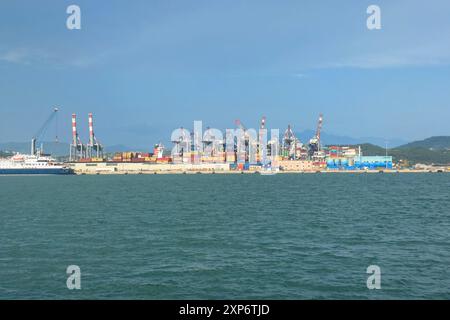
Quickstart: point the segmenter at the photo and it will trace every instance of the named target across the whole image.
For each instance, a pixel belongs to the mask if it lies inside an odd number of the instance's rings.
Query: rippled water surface
[[[450,174],[282,174],[272,175],[206,175],[70,176],[0,176],[0,299],[28,298],[149,299],[368,299],[419,299],[423,298],[450,299]],[[81,290],[67,290],[67,265],[78,265],[81,269]],[[381,290],[368,290],[366,268],[374,264],[381,267]]]

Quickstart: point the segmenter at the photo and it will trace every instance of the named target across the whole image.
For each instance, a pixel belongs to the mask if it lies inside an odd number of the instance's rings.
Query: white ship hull
[[[71,174],[72,170],[64,166],[56,164],[55,163],[53,158],[45,156],[37,156],[17,154],[12,157],[8,159],[0,160],[0,175],[16,175],[23,174],[28,175],[41,174],[48,175]]]

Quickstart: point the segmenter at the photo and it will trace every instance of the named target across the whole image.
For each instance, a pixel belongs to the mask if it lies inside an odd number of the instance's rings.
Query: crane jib
[[[37,149],[36,145],[45,134],[49,126],[53,120],[53,119],[57,118],[57,113],[59,110],[58,108],[54,108],[52,112],[45,122],[43,124],[41,127],[33,137],[31,143],[31,155],[35,155],[37,151]],[[44,152],[43,151],[42,148],[39,149],[40,153]],[[58,137],[56,131],[56,140],[57,142]],[[56,130],[57,132],[57,120],[56,122]]]

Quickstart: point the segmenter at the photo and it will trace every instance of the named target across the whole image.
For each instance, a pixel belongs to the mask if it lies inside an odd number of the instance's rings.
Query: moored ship
[[[6,159],[0,159],[0,175],[15,174],[60,174],[71,174],[72,170],[68,168],[63,165],[57,163],[55,159],[47,155],[40,155],[39,153],[35,155],[27,155],[18,153],[11,157]]]
[[[14,175],[23,174],[29,175],[40,174],[49,174],[53,175],[58,174],[69,174],[73,173],[73,170],[59,163],[52,157],[48,154],[44,154],[42,142],[40,147],[37,147],[38,140],[43,134],[50,123],[56,116],[59,109],[58,108],[54,108],[50,116],[44,124],[32,139],[31,142],[31,154],[25,154],[17,153],[8,158],[0,159],[0,175],[6,175],[10,174]]]

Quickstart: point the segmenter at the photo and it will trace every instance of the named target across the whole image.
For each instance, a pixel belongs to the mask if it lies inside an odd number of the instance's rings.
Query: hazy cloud
[[[29,53],[27,50],[23,49],[13,49],[15,50],[11,50],[5,51],[0,53],[0,61],[2,61],[10,63],[29,63],[30,59]]]
[[[105,54],[101,53],[97,53],[94,55],[87,55],[83,54],[79,55],[70,55],[50,53],[41,49],[15,48],[16,49],[0,50],[0,62],[15,64],[28,65],[37,64],[50,65],[56,67],[76,67],[83,68],[92,66],[96,64],[104,58]]]

